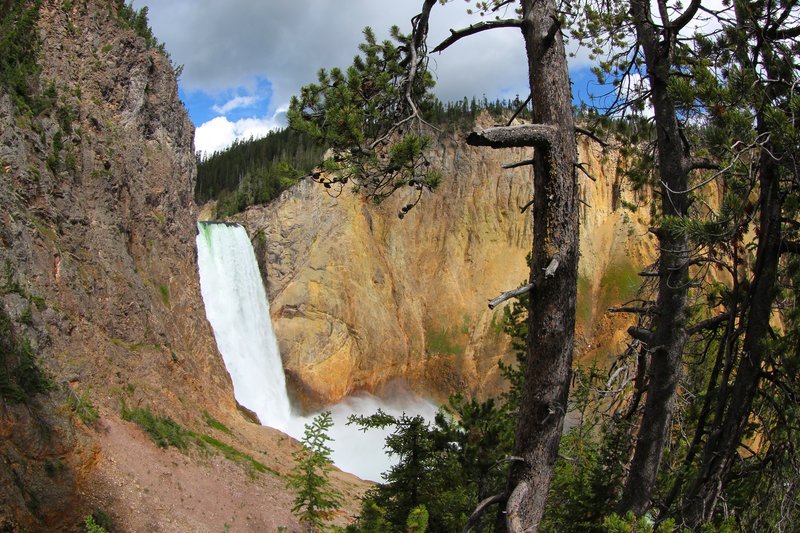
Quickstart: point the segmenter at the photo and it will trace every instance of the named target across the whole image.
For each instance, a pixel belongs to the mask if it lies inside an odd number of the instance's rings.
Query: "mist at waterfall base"
[[[262,424],[281,430],[299,440],[303,437],[305,423],[310,423],[316,413],[302,416],[292,411],[288,397],[282,364],[269,313],[269,305],[251,243],[245,229],[241,225],[213,222],[199,222],[197,235],[198,267],[206,315],[212,327],[217,344],[233,384],[235,398],[240,404],[256,413]],[[326,408],[332,415],[334,426],[328,433],[331,438],[332,459],[339,468],[367,480],[380,481],[381,475],[398,459],[388,457],[384,452],[384,442],[389,430],[370,429],[365,432],[355,425],[347,425],[348,415],[371,415],[379,409],[394,416],[419,414],[432,421],[437,409],[436,405],[399,387],[391,387],[391,398],[384,399],[368,394],[354,395]]]
[[[382,481],[381,474],[387,471],[390,466],[397,463],[398,457],[388,457],[384,451],[384,442],[391,430],[370,429],[363,431],[355,424],[347,425],[349,415],[372,415],[379,409],[391,415],[399,417],[404,413],[410,416],[421,415],[428,421],[433,421],[438,408],[435,404],[417,396],[402,387],[396,387],[396,391],[391,394],[391,400],[364,393],[347,397],[337,404],[324,408],[330,412],[335,425],[327,434],[334,440],[331,444],[333,462],[342,470],[353,473],[363,479],[374,481]],[[299,440],[303,435],[305,424],[310,423],[315,415],[291,417],[287,433]]]

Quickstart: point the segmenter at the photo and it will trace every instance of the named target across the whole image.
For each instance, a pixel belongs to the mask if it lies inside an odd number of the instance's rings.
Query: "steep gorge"
[[[284,479],[295,443],[280,433],[248,421],[234,401],[232,388],[205,317],[198,283],[195,244],[197,209],[191,200],[195,174],[191,124],[178,97],[173,66],[119,17],[117,2],[43,0],[37,22],[39,75],[33,86],[46,104],[38,111],[20,110],[6,90],[0,91],[0,253],[4,380],[22,366],[19,356],[5,349],[28,345],[50,386],[23,399],[0,397],[0,531],[77,530],[84,515],[103,509],[122,531],[222,530],[227,523],[237,530],[261,531],[296,525]],[[278,202],[241,214],[260,252],[285,367],[299,397],[312,405],[330,403],[358,390],[379,391],[402,379],[418,392],[442,398],[456,389],[484,396],[500,388],[496,361],[509,355],[508,339],[500,332],[503,312],[487,310],[486,300],[527,280],[526,254],[530,247],[530,217],[519,211],[533,193],[525,170],[502,171],[501,164],[530,157],[522,151],[496,152],[467,148],[454,138],[441,137],[432,160],[442,167],[446,182],[401,221],[396,215],[407,199],[400,195],[376,207],[347,191],[336,199],[305,181],[282,195]],[[638,201],[620,180],[617,157],[585,141],[580,152],[598,182],[583,181],[582,243],[581,354],[601,356],[619,346],[625,318],[605,316],[603,308],[630,295],[632,278],[650,254],[643,226],[621,204]],[[209,434],[275,470],[260,475],[205,448],[159,450],[136,425],[119,417],[122,404],[169,416],[196,434]],[[366,485],[338,472],[334,480],[352,502]],[[99,410],[99,422],[81,422],[75,400],[93,404]],[[223,422],[226,432],[209,425],[209,419]]]
[[[85,515],[109,516],[118,531],[222,531],[226,524],[244,532],[296,526],[284,480],[296,443],[279,432],[254,424],[237,408],[229,378],[207,323],[198,283],[195,242],[197,210],[192,199],[196,171],[193,147],[194,129],[178,96],[174,69],[165,55],[137,34],[120,14],[119,2],[43,0],[35,24],[37,75],[30,82],[32,107],[20,106],[6,88],[0,88],[0,323],[2,335],[0,373],[0,531],[79,531]],[[121,419],[121,405],[169,417],[195,435],[206,435],[271,468],[263,473],[227,459],[213,447],[194,444],[184,451],[159,449],[136,424]],[[365,487],[356,478],[336,473],[336,483],[351,496]],[[8,3],[9,9],[35,7],[35,2]],[[85,415],[92,406],[100,412],[97,422]],[[24,385],[41,374],[43,386]]]
[[[502,332],[503,309],[488,310],[487,300],[527,282],[526,254],[530,251],[531,218],[520,210],[533,195],[529,166],[505,171],[501,165],[530,158],[524,150],[493,151],[468,147],[455,136],[441,134],[430,153],[431,163],[441,169],[445,179],[436,193],[425,193],[421,203],[401,220],[397,215],[414,193],[401,191],[378,206],[349,189],[334,194],[306,179],[267,206],[250,208],[235,218],[247,227],[262,261],[275,326],[287,374],[299,397],[312,405],[329,404],[356,390],[378,391],[399,379],[420,393],[440,399],[455,391],[484,396],[498,392],[503,386],[496,361],[510,357],[509,337]],[[580,156],[596,182],[582,176],[581,250],[578,352],[582,357],[606,357],[622,347],[629,318],[608,315],[604,309],[631,297],[639,282],[637,274],[652,255],[651,242],[638,215],[623,207],[646,202],[624,184],[618,154],[604,151],[591,140],[580,143]],[[482,115],[477,126],[488,125],[489,115]]]

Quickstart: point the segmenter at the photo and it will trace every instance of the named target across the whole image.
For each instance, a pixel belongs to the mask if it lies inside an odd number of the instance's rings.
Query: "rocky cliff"
[[[530,158],[530,153],[520,149],[497,151],[467,147],[458,137],[441,135],[429,158],[442,172],[445,180],[435,193],[426,193],[420,204],[401,220],[397,214],[413,194],[400,192],[378,206],[347,189],[336,195],[306,180],[267,206],[249,209],[237,218],[248,228],[262,260],[275,328],[287,373],[299,396],[313,404],[332,402],[356,390],[380,391],[383,386],[400,378],[419,392],[442,399],[455,390],[480,395],[495,393],[503,386],[498,370],[497,359],[510,357],[510,340],[503,332],[503,309],[488,310],[487,300],[527,282],[526,256],[531,247],[531,212],[520,212],[533,196],[530,166],[505,171],[501,165]],[[580,145],[580,157],[594,181],[581,174],[582,210],[578,353],[581,357],[606,356],[620,348],[627,319],[607,316],[605,308],[630,297],[638,284],[637,271],[651,256],[650,241],[635,214],[622,206],[642,203],[623,183],[618,156],[585,139]]]
[[[291,499],[280,476],[290,465],[292,445],[284,436],[246,421],[236,408],[231,385],[207,323],[198,285],[195,244],[197,210],[192,201],[195,172],[192,126],[177,94],[175,74],[169,60],[120,16],[118,2],[44,0],[35,23],[37,75],[30,81],[32,106],[20,105],[5,88],[0,89],[0,306],[0,531],[67,531],[75,529],[90,512],[110,517],[118,531],[221,531],[226,523],[241,531],[263,531],[296,524],[289,512]],[[119,418],[122,404],[169,417],[197,434],[207,434],[271,467],[273,473],[259,474],[196,445],[182,452],[161,450],[136,426]],[[11,2],[9,9],[36,3]],[[95,407],[100,413],[96,422],[90,414]]]

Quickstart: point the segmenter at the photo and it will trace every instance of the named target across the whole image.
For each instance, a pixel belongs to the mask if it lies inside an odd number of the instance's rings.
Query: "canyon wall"
[[[503,332],[504,314],[502,306],[490,311],[487,301],[528,281],[526,257],[531,247],[532,227],[530,212],[521,210],[533,196],[530,166],[505,171],[501,165],[531,158],[524,148],[499,151],[466,146],[459,136],[440,134],[428,156],[445,178],[436,192],[424,192],[421,202],[400,220],[399,209],[415,197],[415,190],[399,191],[378,206],[349,189],[334,193],[306,179],[267,206],[251,208],[235,218],[248,228],[262,264],[274,322],[287,374],[299,398],[312,404],[329,403],[357,390],[380,392],[382,387],[401,379],[417,391],[441,400],[454,391],[484,396],[498,392],[504,386],[496,363],[501,357],[511,362],[510,338]],[[605,357],[621,348],[628,319],[608,316],[604,308],[630,297],[639,283],[637,272],[652,256],[651,243],[636,214],[623,207],[643,202],[622,181],[620,160],[614,151],[604,151],[595,143],[585,139],[580,142],[580,158],[596,182],[581,174],[581,249],[578,352],[580,357]],[[478,126],[488,126],[488,116],[481,116]]]
[[[7,90],[0,89],[0,345],[0,531],[79,531],[83,517],[99,510],[109,515],[119,531],[142,531],[265,530],[297,526],[284,480],[296,443],[280,433],[247,421],[235,403],[231,384],[206,320],[198,284],[195,244],[197,210],[192,201],[195,173],[191,123],[178,97],[174,69],[167,58],[120,18],[117,2],[43,0],[36,25],[39,70],[32,84],[36,109],[21,106]],[[502,310],[488,311],[486,300],[526,282],[531,233],[529,213],[519,212],[533,195],[527,169],[501,170],[501,164],[529,158],[524,150],[498,152],[466,147],[457,137],[441,136],[431,157],[446,176],[440,190],[429,195],[401,221],[396,215],[411,195],[402,193],[377,206],[348,191],[334,198],[306,181],[286,192],[275,203],[241,214],[261,255],[285,367],[298,398],[313,404],[329,403],[357,390],[379,391],[401,380],[420,392],[440,398],[457,389],[484,396],[502,388],[496,360],[510,357]],[[579,150],[596,182],[582,177],[582,248],[579,353],[603,358],[620,346],[625,317],[607,317],[603,308],[630,295],[638,269],[652,253],[636,215],[622,207],[640,201],[620,181],[618,159],[586,141]],[[161,450],[136,425],[120,418],[122,406],[144,408],[248,455],[270,468],[262,474],[226,459],[209,447]],[[351,505],[338,518],[342,524],[366,485],[337,471],[333,479]],[[98,408],[99,421],[83,421],[89,406]]]
[[[198,281],[195,244],[197,210],[192,199],[196,171],[193,147],[193,127],[178,96],[173,65],[120,17],[117,2],[44,0],[36,22],[38,76],[31,80],[30,108],[3,87],[0,92],[0,393],[0,531],[82,531],[83,517],[98,511],[111,518],[117,531],[221,531],[227,524],[240,531],[265,531],[298,524],[290,512],[292,496],[281,477],[291,466],[291,453],[296,445],[282,434],[246,421],[236,406],[230,382],[206,319]],[[264,475],[227,460],[212,449],[160,450],[137,426],[120,418],[121,405],[150,410],[200,434],[207,434],[271,467]],[[222,421],[227,432],[209,426],[208,419]],[[99,420],[86,415],[91,407],[98,409]]]

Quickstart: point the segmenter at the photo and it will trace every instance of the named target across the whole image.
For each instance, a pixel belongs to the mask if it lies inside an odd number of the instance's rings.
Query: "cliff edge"
[[[235,405],[232,387],[205,317],[198,281],[195,244],[197,209],[192,200],[196,169],[193,148],[193,127],[178,96],[174,67],[122,2],[44,0],[5,3],[3,16],[18,17],[8,31],[31,29],[19,37],[29,43],[27,93],[8,85],[0,87],[0,343],[0,531],[77,531],[88,514],[108,519],[117,531],[222,531],[226,524],[238,531],[262,531],[296,526],[284,477],[297,444],[280,433],[247,421]],[[121,418],[122,406],[172,421],[192,443],[184,449],[160,449],[137,425]],[[337,482],[352,493],[364,486],[342,474]]]
[[[532,223],[530,212],[521,210],[534,196],[529,166],[503,170],[505,164],[530,159],[530,153],[522,149],[496,150],[469,147],[457,136],[441,134],[434,142],[428,159],[442,172],[443,182],[435,193],[424,192],[422,201],[401,220],[397,213],[416,193],[400,191],[378,206],[349,189],[333,192],[306,179],[266,206],[253,207],[234,217],[248,228],[260,259],[271,303],[271,312],[287,374],[299,398],[311,405],[332,403],[350,393],[363,390],[380,393],[383,387],[400,379],[419,393],[442,400],[455,391],[484,397],[499,392],[504,387],[497,360],[513,361],[509,338],[503,331],[505,318],[502,306],[490,311],[487,301],[528,281],[527,255],[531,249]],[[652,258],[652,242],[638,216],[627,207],[648,201],[625,184],[619,154],[582,138],[578,154],[593,180],[581,174],[581,250],[577,357],[607,357],[623,347],[629,318],[606,314],[606,308],[629,299],[639,286],[638,271]],[[478,127],[491,125],[489,115],[480,116]]]

